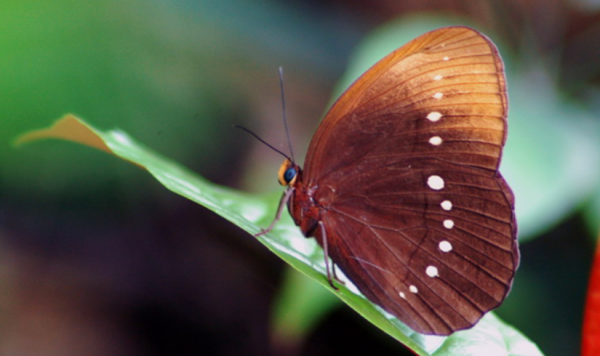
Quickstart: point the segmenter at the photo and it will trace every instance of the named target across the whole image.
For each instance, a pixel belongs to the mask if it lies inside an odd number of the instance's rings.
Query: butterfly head
[[[280,167],[278,174],[278,179],[279,183],[283,186],[294,186],[301,171],[300,167],[289,159],[286,159]]]

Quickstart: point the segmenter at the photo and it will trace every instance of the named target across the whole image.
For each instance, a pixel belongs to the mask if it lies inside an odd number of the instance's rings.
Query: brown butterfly
[[[279,170],[279,182],[288,187],[282,198],[278,216],[286,203],[295,222],[306,237],[314,237],[324,249],[328,279],[333,287],[333,266],[337,265],[367,298],[419,333],[445,335],[471,327],[487,312],[499,306],[508,294],[519,262],[513,194],[498,170],[507,132],[507,93],[502,61],[494,44],[478,31],[464,27],[448,27],[429,32],[413,40],[382,59],[352,84],[327,113],[310,144],[303,169],[288,157]],[[270,231],[277,219],[259,235]],[[329,267],[328,258],[335,264]]]

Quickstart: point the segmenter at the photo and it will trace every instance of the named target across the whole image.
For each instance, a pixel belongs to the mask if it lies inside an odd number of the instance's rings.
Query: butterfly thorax
[[[314,237],[321,217],[322,210],[318,203],[317,204],[314,198],[317,187],[309,187],[304,184],[301,178],[301,171],[299,171],[299,176],[294,185],[287,188],[294,190],[288,203],[288,208],[290,213],[293,218],[296,225],[299,226],[305,237]]]

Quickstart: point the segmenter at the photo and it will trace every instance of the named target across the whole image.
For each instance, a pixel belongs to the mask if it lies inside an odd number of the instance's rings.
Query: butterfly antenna
[[[290,152],[291,156],[291,163],[295,163],[291,141],[287,122],[286,110],[285,97],[284,87],[283,72],[283,67],[279,66],[279,71],[280,86],[283,116],[283,121],[286,134]]]
[[[232,126],[232,127],[240,129],[248,133],[261,142],[273,150],[292,162],[295,162],[289,156],[265,141],[256,134],[250,130],[240,125],[237,125],[237,124]]]

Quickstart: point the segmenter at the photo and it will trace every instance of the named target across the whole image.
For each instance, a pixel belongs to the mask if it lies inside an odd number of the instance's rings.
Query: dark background
[[[502,171],[515,190],[522,245],[522,262],[512,293],[497,314],[537,343],[546,355],[574,355],[578,353],[585,294],[600,212],[599,166],[600,158],[600,3],[591,0],[419,1],[280,1],[254,0],[186,1],[114,0],[85,2],[73,0],[7,0],[0,7],[0,140],[5,146],[0,152],[0,355],[280,355],[336,355],[348,352],[385,355],[411,353],[346,307],[333,307],[301,338],[282,348],[273,344],[270,322],[286,273],[284,264],[246,233],[215,214],[167,191],[144,171],[108,155],[72,143],[48,141],[16,149],[9,144],[21,132],[46,126],[67,112],[77,113],[101,129],[119,127],[141,142],[219,184],[251,192],[277,191],[276,174],[281,158],[241,132],[231,129],[232,123],[247,126],[276,146],[284,145],[277,67],[285,66],[287,112],[296,156],[303,156],[310,139],[359,43],[372,43],[406,24],[469,24],[489,35],[499,46],[506,63],[511,104],[510,134]]]

